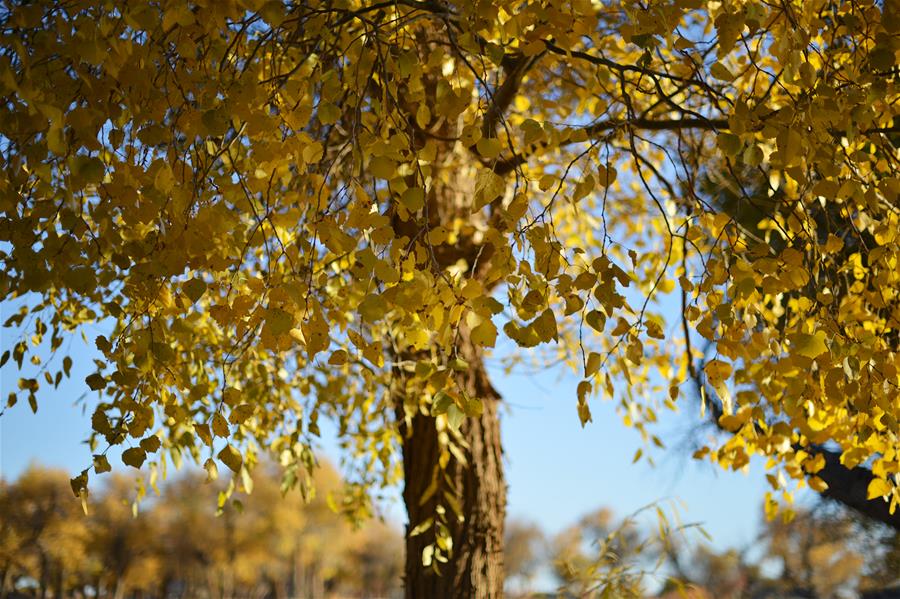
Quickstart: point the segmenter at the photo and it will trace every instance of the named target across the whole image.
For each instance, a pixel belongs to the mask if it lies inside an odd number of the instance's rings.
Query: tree
[[[792,520],[778,519],[765,522],[755,543],[741,550],[729,549],[720,553],[705,545],[699,545],[694,548],[672,545],[667,552],[668,563],[674,574],[670,587],[687,585],[704,591],[712,597],[732,598],[745,597],[807,597],[822,598],[896,596],[897,568],[896,531],[881,523],[877,523],[833,502],[820,501],[799,511]]]
[[[328,507],[330,494],[340,494],[336,472],[325,463],[316,473],[317,496],[304,503],[297,493],[281,495],[279,474],[269,466],[256,471],[253,497],[242,510],[235,503],[223,503],[217,516],[217,495],[226,491],[223,482],[204,484],[204,477],[195,472],[184,473],[160,487],[158,499],[134,503],[140,491],[133,477],[116,473],[88,497],[88,514],[83,514],[70,495],[67,473],[34,467],[0,489],[0,581],[0,597],[74,597],[163,599],[177,597],[206,599],[268,597],[278,598],[389,597],[398,595],[402,562],[402,540],[397,530],[385,524],[370,523],[356,531],[345,518]]]
[[[537,524],[530,521],[514,519],[506,524],[505,529],[504,552],[504,561],[507,592],[516,589],[511,596],[529,596],[531,585],[538,574],[545,553],[543,545],[545,540],[543,532]]]
[[[0,597],[6,598],[9,592],[14,590],[16,578],[27,577],[35,586],[35,596],[41,599],[62,597],[68,579],[79,565],[79,556],[85,554],[88,536],[85,523],[78,518],[78,505],[69,494],[67,480],[69,476],[62,470],[47,471],[30,466],[14,484],[0,486],[0,502],[4,508],[0,513],[0,556],[3,579],[0,588]]]
[[[99,594],[102,588],[111,599],[121,599],[128,596],[129,591],[155,592],[160,568],[159,549],[156,545],[155,522],[146,513],[134,511],[134,499],[137,493],[134,478],[117,473],[108,479],[104,493],[92,501],[86,525],[90,531],[89,549],[83,552],[86,562],[93,561],[89,579]]]
[[[697,377],[716,394],[718,424],[728,433],[697,455],[739,469],[755,454],[769,456],[777,491],[789,501],[792,485],[808,485],[880,521],[898,527],[898,224],[895,146],[897,5],[891,0],[568,1],[507,3],[416,0],[368,3],[241,0],[143,3],[45,0],[3,8],[0,128],[3,292],[22,308],[5,323],[23,334],[0,361],[14,360],[24,372],[9,405],[59,383],[72,366],[63,339],[86,323],[113,322],[110,332],[93,340],[105,357],[86,381],[99,397],[92,420],[98,472],[107,468],[102,448],[121,444],[129,466],[187,458],[232,469],[240,489],[263,450],[276,453],[290,483],[302,483],[314,461],[309,449],[321,416],[335,419],[357,473],[345,509],[364,514],[370,490],[402,478],[409,520],[405,580],[408,596],[495,597],[502,595],[504,491],[497,394],[485,368],[484,353],[510,340],[543,363],[565,362],[583,377],[575,403],[582,425],[590,421],[590,399],[604,394],[621,403],[627,423],[662,445],[645,427]],[[737,202],[721,202],[705,184],[723,172]],[[709,342],[713,356],[701,358],[689,329]],[[72,482],[75,493],[86,493],[89,468]]]

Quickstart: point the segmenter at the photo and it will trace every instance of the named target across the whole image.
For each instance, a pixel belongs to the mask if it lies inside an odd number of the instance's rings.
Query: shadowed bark
[[[423,549],[436,540],[432,529],[411,538],[407,533],[405,577],[406,597],[410,599],[426,597],[491,599],[502,597],[504,577],[503,564],[503,533],[506,499],[506,486],[503,474],[498,412],[499,396],[489,383],[479,356],[475,361],[469,360],[470,370],[459,375],[461,386],[467,393],[482,400],[485,409],[480,417],[468,417],[461,426],[460,433],[468,447],[465,451],[466,464],[451,456],[445,470],[448,480],[439,481],[438,490],[425,501],[421,501],[433,479],[441,451],[434,417],[420,413],[414,415],[409,424],[402,424],[405,487],[403,494],[409,516],[410,528],[434,515],[437,504],[447,505],[443,493],[457,493],[463,518],[459,519],[450,511],[447,519],[454,546],[448,563],[439,564],[440,574],[422,564]]]

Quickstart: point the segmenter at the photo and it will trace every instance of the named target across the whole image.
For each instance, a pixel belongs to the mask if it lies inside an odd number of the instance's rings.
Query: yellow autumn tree
[[[358,474],[344,508],[364,511],[369,490],[403,479],[409,523],[405,577],[408,597],[500,597],[505,495],[496,393],[484,367],[484,353],[570,366],[582,378],[572,409],[586,425],[592,397],[613,397],[630,424],[661,445],[645,426],[699,388],[703,409],[725,432],[696,455],[739,469],[754,455],[766,456],[772,472],[771,506],[805,484],[881,521],[898,527],[898,206],[896,131],[898,6],[894,0],[526,0],[512,4],[490,0],[294,1],[236,0],[74,0],[7,3],[0,14],[0,252],[2,293],[20,308],[5,324],[22,333],[0,360],[14,360],[23,373],[7,404],[26,399],[36,408],[40,392],[70,373],[66,337],[89,323],[113,323],[93,341],[104,356],[86,382],[98,395],[92,419],[97,471],[106,471],[105,446],[124,445],[124,462],[137,468],[195,459],[213,473],[223,463],[242,487],[262,452],[276,454],[289,484],[306,485],[314,459],[309,447],[323,416],[335,422]],[[90,468],[72,481],[76,494],[86,493]]]

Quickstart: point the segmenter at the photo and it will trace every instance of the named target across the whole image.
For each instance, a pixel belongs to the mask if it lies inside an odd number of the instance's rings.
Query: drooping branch
[[[825,461],[825,466],[815,474],[827,484],[828,488],[818,493],[823,497],[835,501],[871,520],[879,522],[900,531],[900,509],[890,514],[889,503],[881,499],[869,500],[867,494],[869,484],[875,477],[871,470],[862,466],[848,468],[841,463],[841,452],[816,445],[801,446],[794,443],[794,450],[822,456]],[[730,434],[720,423],[720,417],[724,414],[721,404],[712,400],[708,404],[710,421],[717,429]],[[706,397],[715,397],[715,392],[701,380],[699,373],[703,372],[703,368],[698,368],[698,376],[694,377],[698,390],[703,389]]]

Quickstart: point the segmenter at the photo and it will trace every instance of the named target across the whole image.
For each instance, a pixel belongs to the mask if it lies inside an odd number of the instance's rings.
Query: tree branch
[[[653,131],[675,131],[687,129],[708,130],[716,131],[729,129],[727,119],[684,118],[676,119],[661,119],[636,118],[632,119],[618,119],[600,122],[584,128],[590,139],[619,128],[629,128]],[[497,175],[505,175],[526,162],[533,153],[539,149],[547,147],[546,143],[532,145],[528,151],[506,159],[497,161],[492,168]],[[560,143],[559,148],[577,142],[571,140]]]
[[[541,55],[530,57],[521,54],[504,58],[503,65],[507,73],[506,79],[494,92],[491,97],[491,102],[485,114],[482,130],[482,136],[490,138],[495,137],[497,124],[501,121],[507,109],[516,95],[525,74],[537,61]]]
[[[837,502],[869,519],[886,525],[900,532],[900,509],[890,514],[889,503],[879,499],[870,500],[867,498],[868,486],[874,476],[870,470],[860,465],[850,469],[840,462],[841,452],[827,449],[819,445],[801,446],[795,443],[793,447],[796,452],[802,450],[809,453],[823,456],[825,460],[825,467],[815,474],[827,484],[828,488],[819,494],[823,497]],[[719,423],[719,419],[723,414],[722,405],[716,401],[709,401],[709,419],[720,430],[727,432]],[[694,379],[699,390],[704,385],[699,376]],[[712,397],[716,394],[706,390],[706,396]],[[703,372],[701,367],[697,372]]]
[[[840,452],[828,450],[820,447],[813,447],[806,450],[822,455],[825,459],[825,467],[815,474],[828,485],[828,489],[820,494],[824,497],[836,501],[856,511],[866,517],[883,523],[900,532],[900,509],[890,514],[889,503],[879,499],[871,500],[867,499],[867,492],[868,486],[874,476],[869,469],[859,466],[849,469],[840,462]]]

